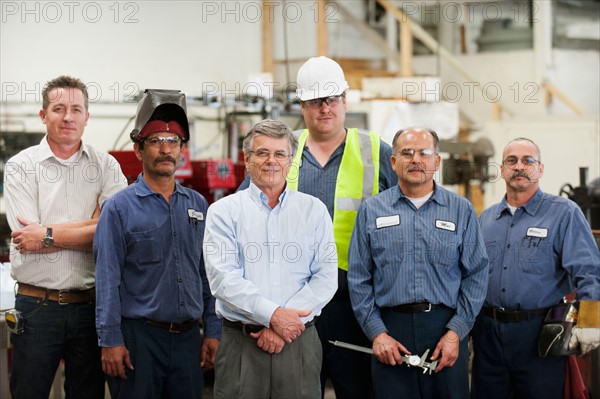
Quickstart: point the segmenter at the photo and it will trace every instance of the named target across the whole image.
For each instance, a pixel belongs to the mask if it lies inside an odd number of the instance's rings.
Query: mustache
[[[530,176],[525,172],[523,171],[514,171],[510,178],[513,179],[517,177],[523,177],[529,180],[531,180]]]
[[[154,160],[154,164],[160,163],[166,161],[171,162],[176,165],[177,163],[176,159],[174,157],[167,155],[165,156],[158,157]]]
[[[425,173],[425,169],[419,165],[418,164],[414,164],[410,166],[409,167],[407,170],[409,172],[415,171],[416,170]]]

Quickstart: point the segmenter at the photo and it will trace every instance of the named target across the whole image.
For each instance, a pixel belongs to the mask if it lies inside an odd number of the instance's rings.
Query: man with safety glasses
[[[363,346],[369,344],[353,314],[347,289],[348,249],[358,207],[363,200],[397,184],[397,177],[388,162],[392,153],[391,147],[380,139],[378,134],[345,126],[346,106],[345,92],[349,87],[341,67],[333,60],[323,56],[311,58],[302,65],[297,74],[297,90],[306,129],[295,133],[298,137],[299,145],[287,178],[289,188],[317,197],[326,205],[333,222],[334,234],[338,252],[338,289],[334,297],[324,309],[316,324],[323,350],[323,363],[321,373],[321,384],[323,389],[327,378],[331,378],[337,399],[371,397],[370,359],[368,355],[333,346],[328,341],[342,341]],[[249,187],[248,178],[240,188]]]
[[[211,204],[207,216],[204,252],[207,273],[212,291],[217,299],[216,313],[223,318],[223,333],[215,368],[214,399],[240,398],[318,398],[321,393],[320,385],[321,349],[314,322],[337,288],[337,257],[331,222],[327,217],[327,209],[320,200],[304,193],[289,190],[286,181],[287,170],[295,153],[297,142],[289,128],[281,121],[263,120],[250,129],[243,142],[244,159],[251,181],[250,187]]]
[[[600,298],[600,256],[589,226],[577,204],[567,199],[542,192],[538,184],[545,172],[539,147],[528,138],[518,138],[509,142],[503,152],[501,175],[506,183],[506,194],[501,202],[485,210],[479,218],[490,262],[489,284],[484,306],[473,330],[474,356],[472,383],[472,397],[489,399],[514,397],[525,398],[562,398],[565,375],[565,356],[541,356],[537,349],[543,322],[549,308],[558,303],[576,287],[578,299],[597,303]],[[600,330],[596,328],[577,329],[570,349],[584,348],[580,354],[600,345]],[[600,318],[597,313],[594,318],[599,328]],[[582,331],[592,333],[579,335]]]
[[[395,153],[391,157],[391,163],[398,176],[398,185],[376,196],[366,199],[360,206],[351,243],[348,281],[353,308],[360,325],[372,343],[373,354],[372,369],[375,398],[394,398],[400,396],[420,399],[435,398],[467,398],[469,394],[468,369],[468,336],[484,301],[488,275],[488,260],[473,206],[463,197],[449,191],[434,182],[434,175],[439,170],[438,137],[433,130],[419,128],[410,128],[397,132],[392,143]],[[436,366],[427,369],[435,372],[425,376],[421,367],[408,367],[402,363],[406,355],[415,355]]]
[[[138,106],[135,127],[131,134],[136,156],[142,162],[143,170],[136,182],[107,201],[102,209],[94,242],[97,279],[96,325],[99,343],[102,348],[102,367],[107,379],[112,398],[159,398],[163,397],[202,398],[203,368],[213,368],[221,327],[215,313],[215,301],[210,292],[202,255],[202,247],[207,200],[198,193],[177,183],[174,176],[182,156],[182,145],[189,140],[189,129],[185,109],[185,95],[176,90],[146,90]],[[199,320],[204,321],[204,339],[200,336]]]

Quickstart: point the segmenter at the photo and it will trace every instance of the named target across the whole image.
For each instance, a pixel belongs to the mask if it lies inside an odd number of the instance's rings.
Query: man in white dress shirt
[[[67,76],[61,76],[48,82],[42,92],[43,106],[39,113],[41,120],[46,126],[47,134],[38,145],[26,149],[7,161],[4,179],[7,219],[12,231],[11,264],[13,277],[18,283],[15,305],[24,320],[24,330],[18,334],[11,334],[13,356],[10,386],[13,399],[47,399],[61,358],[65,363],[65,391],[68,398],[104,398],[104,382],[95,327],[95,266],[91,250],[100,207],[106,199],[128,185],[119,165],[114,158],[83,143],[81,139],[89,117],[87,88],[80,80]]]
[[[266,119],[252,127],[243,142],[244,157],[251,181],[249,188],[224,198],[210,206],[207,215],[204,249],[207,275],[213,295],[217,298],[216,307],[217,315],[224,319],[221,340],[216,360],[214,398],[270,397],[317,398],[321,397],[320,376],[322,349],[314,324],[315,319],[337,290],[337,255],[331,220],[324,204],[317,198],[287,188],[286,177],[297,146],[297,141],[285,123]]]

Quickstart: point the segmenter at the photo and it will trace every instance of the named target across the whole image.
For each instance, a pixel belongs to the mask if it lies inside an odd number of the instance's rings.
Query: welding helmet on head
[[[297,95],[301,101],[305,101],[313,99],[339,95],[343,94],[349,86],[345,78],[343,70],[338,63],[331,59],[323,56],[311,58],[302,65],[297,74]]]
[[[139,101],[136,116],[134,128],[130,134],[131,141],[137,142],[154,132],[159,131],[165,131],[174,133],[181,137],[183,142],[189,141],[189,127],[186,112],[186,104],[185,95],[178,90],[146,89],[141,100]],[[151,123],[154,121],[161,121],[164,123]]]

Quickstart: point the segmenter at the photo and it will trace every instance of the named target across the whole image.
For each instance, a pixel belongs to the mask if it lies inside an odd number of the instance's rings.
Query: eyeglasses
[[[396,153],[405,160],[412,160],[417,153],[418,153],[421,159],[430,159],[436,154],[434,150],[429,148],[428,148],[417,150],[410,148],[406,148]]]
[[[318,98],[304,101],[308,106],[309,107],[314,109],[318,109],[322,107],[323,103],[325,103],[329,106],[333,106],[339,104],[342,100],[343,95],[339,95],[335,96],[333,96]]]
[[[540,162],[540,161],[531,156],[525,156],[521,158],[521,163],[526,166],[534,165],[535,164]],[[519,160],[516,156],[509,156],[503,160],[503,164],[507,165],[508,166],[516,166]]]
[[[162,146],[163,144],[167,144],[167,146],[173,148],[181,144],[181,138],[179,137],[163,137],[157,136],[159,137],[153,137],[145,139],[144,138],[144,143],[149,146],[158,148]]]
[[[249,151],[250,153],[255,155],[258,159],[265,160],[269,159],[272,154],[276,161],[282,161],[288,159],[291,155],[284,151],[279,150],[274,152],[271,152],[267,150],[263,149],[260,149],[256,151]]]

